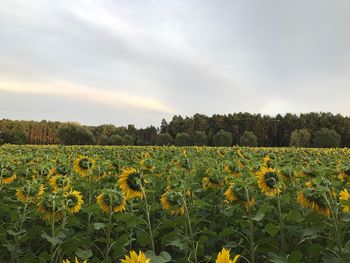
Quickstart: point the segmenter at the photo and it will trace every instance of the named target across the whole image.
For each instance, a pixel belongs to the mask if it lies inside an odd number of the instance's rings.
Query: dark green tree
[[[156,138],[156,145],[160,146],[164,146],[171,145],[173,140],[169,133],[160,133],[162,134],[158,134]]]
[[[333,129],[321,128],[319,131],[315,132],[315,136],[313,141],[313,145],[314,147],[325,148],[332,148],[339,147],[341,142],[341,136]]]
[[[307,129],[298,129],[293,131],[290,137],[290,141],[289,146],[302,147],[309,147],[310,145],[311,134],[310,133]]]
[[[257,138],[253,132],[249,131],[245,131],[240,138],[240,145],[243,146],[256,147],[258,146],[258,142]]]
[[[57,131],[59,140],[61,144],[70,145],[89,145],[94,144],[94,137],[92,133],[88,128],[76,123],[65,123],[60,126]]]
[[[193,139],[193,144],[196,146],[204,146],[208,145],[208,140],[207,136],[204,131],[195,131]]]
[[[118,146],[123,145],[124,145],[124,141],[122,137],[120,135],[116,134],[115,134],[111,136],[109,140],[109,144],[112,145]]]
[[[178,133],[175,138],[174,141],[174,145],[179,146],[191,146],[192,144],[192,139],[190,135],[186,133]]]
[[[232,146],[233,138],[232,139],[232,134],[229,132],[223,131],[225,130],[220,130],[220,131],[216,133],[213,137],[213,142],[214,146]]]

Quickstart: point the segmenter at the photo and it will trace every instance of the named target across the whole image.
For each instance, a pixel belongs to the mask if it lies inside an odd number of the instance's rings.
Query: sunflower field
[[[250,263],[350,262],[350,149],[254,148],[165,147],[27,146],[3,145],[0,150],[0,262],[60,262],[150,263],[183,262]]]

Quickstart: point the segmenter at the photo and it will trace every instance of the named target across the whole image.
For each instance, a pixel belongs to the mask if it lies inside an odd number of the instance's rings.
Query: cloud
[[[49,85],[21,83],[7,82],[0,82],[0,90],[14,93],[35,94],[39,95],[62,96],[75,99],[76,100],[87,100],[103,104],[107,104],[116,108],[129,107],[150,111],[160,112],[165,114],[174,113],[175,111],[168,106],[156,99],[132,95],[115,91],[110,91],[93,88],[88,88],[69,83],[57,83]]]

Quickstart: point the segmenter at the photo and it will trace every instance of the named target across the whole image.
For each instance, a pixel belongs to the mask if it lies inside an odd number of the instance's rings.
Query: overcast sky
[[[169,120],[175,114],[192,115],[198,112],[208,115],[244,111],[254,113],[271,114],[291,112],[328,111],[350,116],[350,1],[346,0],[178,0],[59,0],[0,0],[0,118],[20,119],[74,121],[92,125],[107,123],[122,125],[133,123],[140,128],[151,124],[159,126],[162,118]]]

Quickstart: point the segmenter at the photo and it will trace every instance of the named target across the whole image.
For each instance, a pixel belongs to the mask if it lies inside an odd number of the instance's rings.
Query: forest
[[[315,112],[299,114],[279,114],[275,116],[245,113],[240,112],[226,115],[215,114],[209,117],[203,114],[196,114],[186,118],[176,114],[169,122],[163,119],[159,127],[150,126],[143,128],[137,128],[131,124],[119,127],[109,124],[94,126],[85,126],[78,123],[49,121],[24,121],[4,119],[0,120],[0,144],[40,144],[44,145],[51,144],[80,145],[166,145],[189,146],[193,145],[202,146],[228,146],[237,145],[246,146],[279,147],[293,146],[300,147],[350,147],[350,117],[336,114],[321,112]]]

